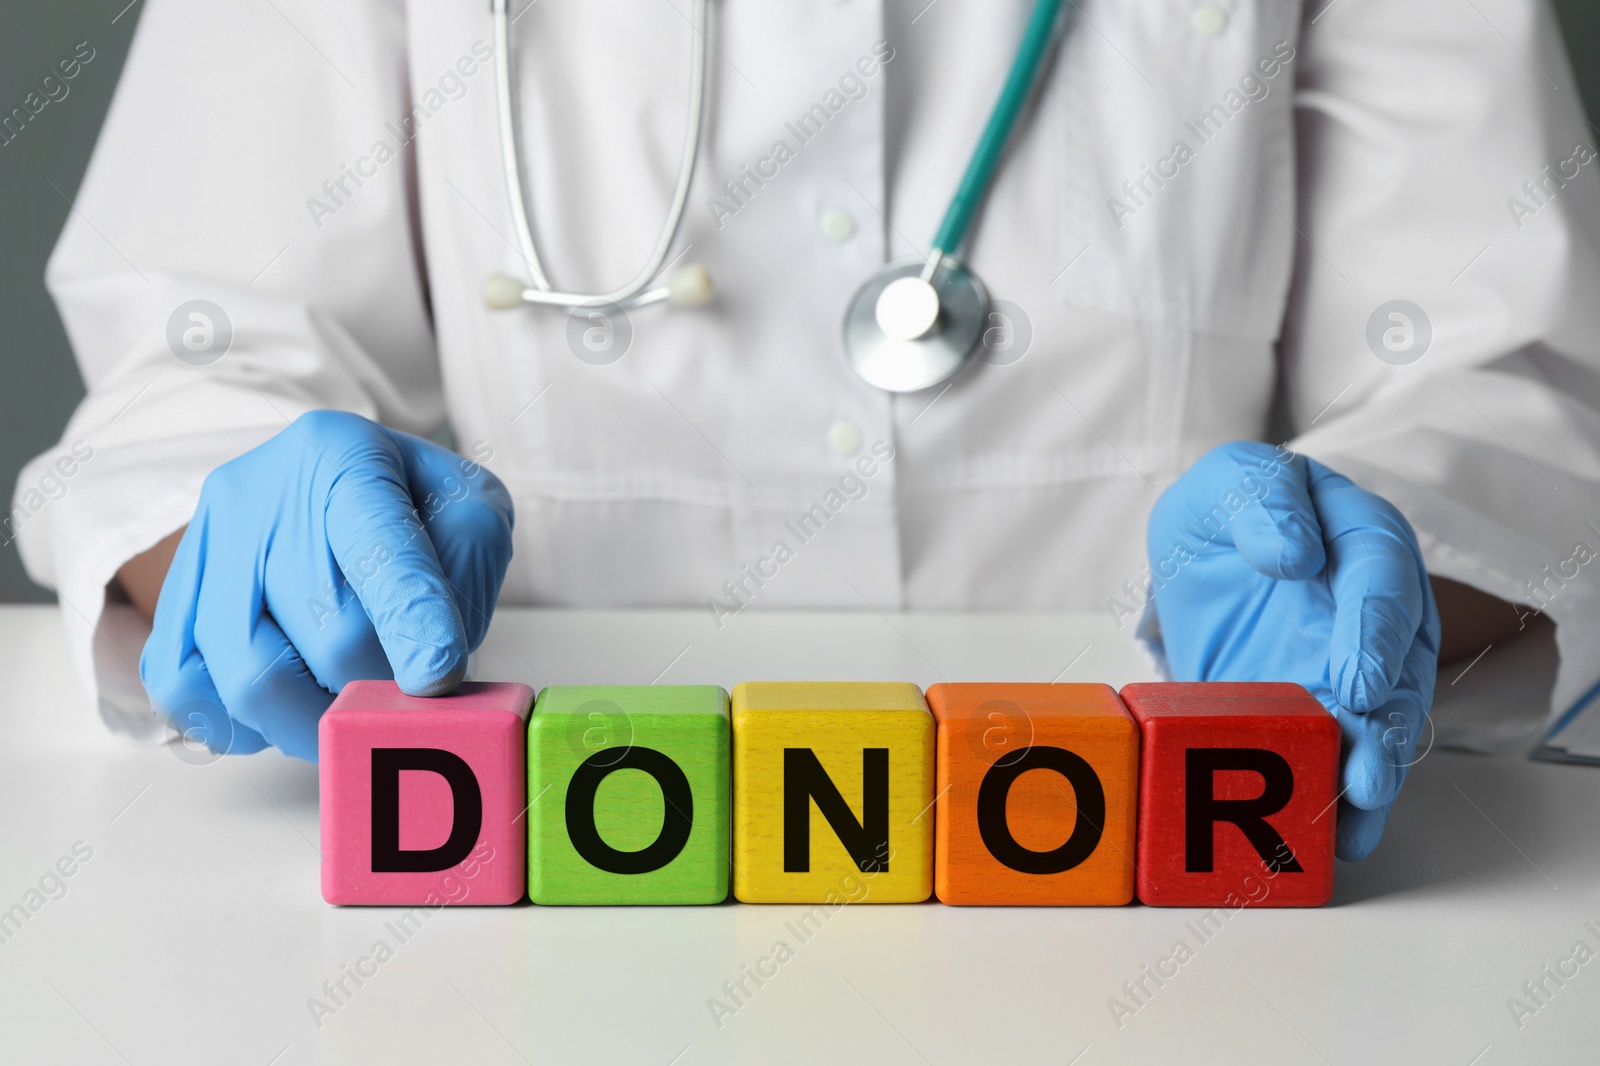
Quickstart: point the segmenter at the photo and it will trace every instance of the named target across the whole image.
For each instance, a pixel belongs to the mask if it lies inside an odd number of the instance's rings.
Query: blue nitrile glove
[[[393,678],[410,695],[441,695],[453,690],[465,673],[468,655],[484,638],[512,552],[512,504],[503,484],[483,467],[430,442],[340,411],[315,411],[302,416],[276,437],[210,473],[166,577],[141,662],[141,676],[154,704],[190,739],[222,752],[250,753],[271,745],[299,758],[316,760],[318,719],[346,681]]]
[[[1148,541],[1156,608],[1169,668],[1176,681],[1292,681],[1303,685],[1336,715],[1343,733],[1342,792],[1338,807],[1336,854],[1346,860],[1362,859],[1374,849],[1415,754],[1434,692],[1441,625],[1415,534],[1395,507],[1318,462],[1262,443],[1238,442],[1220,446],[1203,457],[1159,498],[1150,517]]]

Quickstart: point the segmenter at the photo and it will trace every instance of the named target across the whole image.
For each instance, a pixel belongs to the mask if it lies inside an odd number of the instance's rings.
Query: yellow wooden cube
[[[934,723],[920,690],[910,683],[809,683],[745,682],[732,692],[734,893],[739,901],[780,903],[922,902],[931,896],[933,860]]]

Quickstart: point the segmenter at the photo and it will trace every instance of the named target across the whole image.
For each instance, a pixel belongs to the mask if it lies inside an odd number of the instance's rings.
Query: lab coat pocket
[[[1056,281],[1057,298],[1070,306],[1157,321],[1181,331],[1261,338],[1277,335],[1295,250],[1294,210],[1293,91],[1298,51],[1298,6],[1291,0],[1094,0],[1068,8],[1070,21],[1051,94],[1060,154],[1059,260],[1071,264]]]

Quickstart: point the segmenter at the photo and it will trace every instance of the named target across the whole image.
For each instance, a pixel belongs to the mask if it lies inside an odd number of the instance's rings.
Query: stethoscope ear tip
[[[715,289],[709,272],[702,264],[692,263],[684,266],[670,276],[667,283],[668,298],[673,304],[681,306],[705,306],[715,299]]]
[[[485,280],[483,292],[484,301],[488,308],[499,310],[513,309],[523,306],[525,301],[524,294],[527,287],[522,281],[503,273],[490,274]]]

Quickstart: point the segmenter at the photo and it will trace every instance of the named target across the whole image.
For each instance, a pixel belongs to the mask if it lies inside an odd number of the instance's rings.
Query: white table
[[[1318,910],[1241,912],[1204,944],[1188,929],[1197,912],[1149,908],[971,909],[937,905],[846,907],[803,945],[786,929],[805,907],[730,905],[696,908],[461,908],[442,911],[403,944],[386,927],[395,911],[325,906],[318,894],[316,769],[269,753],[190,766],[168,749],[133,747],[105,735],[70,670],[53,608],[0,608],[5,687],[0,722],[0,908],[10,907],[80,840],[94,853],[0,950],[0,1061],[85,1064],[502,1063],[1113,1063],[1468,1063],[1600,1061],[1600,959],[1588,963],[1517,1029],[1506,1002],[1583,939],[1599,951],[1600,873],[1600,770],[1434,751],[1418,765],[1379,852],[1360,866],[1340,866],[1333,904]],[[744,613],[717,631],[706,612],[502,612],[480,658],[480,676],[544,683],[733,683],[741,679],[1096,680],[1119,684],[1145,675],[1133,648],[1100,618]],[[796,954],[718,1029],[706,1002],[782,938]],[[1196,953],[1118,1029],[1107,1001],[1185,938]],[[306,1001],[382,939],[395,951],[318,1029]]]

